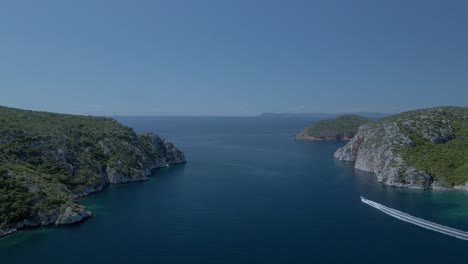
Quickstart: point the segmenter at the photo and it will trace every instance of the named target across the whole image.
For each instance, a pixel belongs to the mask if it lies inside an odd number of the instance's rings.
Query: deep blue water
[[[333,152],[345,143],[339,142],[297,142],[290,138],[311,120],[301,119],[286,120],[239,117],[223,118],[215,117],[195,118],[142,117],[117,119],[139,131],[154,131],[173,142],[185,152],[189,163],[160,170],[148,181],[122,185],[113,185],[101,192],[80,200],[94,212],[93,217],[81,224],[68,227],[53,227],[21,232],[0,240],[0,263],[256,263],[468,263],[468,242],[439,234],[402,222],[360,202],[360,195],[390,207],[436,222],[468,231],[468,194],[464,192],[437,192],[396,189],[379,184],[372,174],[355,171],[351,165],[337,162],[332,158]]]

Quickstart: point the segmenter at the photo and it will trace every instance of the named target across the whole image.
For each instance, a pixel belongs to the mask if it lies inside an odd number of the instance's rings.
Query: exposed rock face
[[[440,144],[445,143],[455,138],[454,130],[450,123],[455,120],[466,120],[466,116],[458,116],[457,112],[448,112],[441,108],[432,108],[411,112],[389,118],[380,122],[375,122],[360,127],[358,132],[349,143],[336,151],[334,155],[336,159],[355,163],[355,168],[361,170],[375,173],[379,181],[388,185],[396,187],[403,187],[417,189],[437,189],[439,190],[448,189],[447,186],[442,186],[436,181],[426,172],[409,165],[407,161],[403,159],[396,149],[402,146],[411,147],[415,144],[408,135],[414,133],[435,144]],[[467,185],[454,187],[461,189],[466,188]]]
[[[420,114],[415,116],[407,117],[401,117],[398,121],[402,126],[415,132],[431,142],[436,144],[440,144],[445,143],[455,138],[454,130],[450,123],[454,119],[466,119],[466,116],[463,116],[462,112],[458,113],[457,112],[453,112],[449,114],[444,112],[443,108],[432,108],[426,110]]]
[[[355,162],[355,168],[366,171],[375,173],[379,181],[392,186],[399,187],[405,187],[419,189],[425,189],[429,188],[432,182],[432,178],[428,175],[411,167],[405,165],[405,161],[399,155],[394,152],[394,147],[398,145],[411,145],[412,141],[402,133],[396,123],[376,125],[366,125],[361,127],[355,137],[346,145],[336,151],[334,155],[337,159],[345,161]]]
[[[160,137],[153,133],[146,133],[139,135],[147,140],[148,140],[153,150],[159,152],[156,154],[162,158],[157,163],[152,165],[155,167],[163,167],[172,164],[184,163],[186,162],[184,153],[179,150],[175,145]]]
[[[60,215],[55,223],[56,224],[71,224],[83,221],[85,219],[91,216],[92,214],[90,211],[86,210],[84,206],[74,206],[76,207],[68,206],[70,207],[66,207],[64,212]]]
[[[186,162],[184,153],[182,152],[171,143],[153,133],[146,133],[139,135],[140,140],[144,141],[148,144],[141,146],[127,146],[135,152],[137,156],[142,157],[141,161],[133,166],[126,166],[122,160],[118,160],[114,163],[108,163],[105,172],[110,183],[123,183],[146,180],[148,175],[150,175],[152,170],[157,168],[166,167],[171,164],[185,163]],[[102,143],[100,146],[110,155],[112,155],[112,151]]]

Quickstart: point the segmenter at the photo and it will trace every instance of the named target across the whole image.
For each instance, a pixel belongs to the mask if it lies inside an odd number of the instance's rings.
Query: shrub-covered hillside
[[[185,161],[183,154],[170,143],[151,133],[138,135],[130,128],[124,126],[110,118],[70,115],[31,111],[0,107],[0,236],[18,228],[56,223],[66,223],[84,214],[84,208],[74,203],[73,199],[101,189],[107,184],[143,180],[150,173],[151,169]]]
[[[443,107],[437,109],[413,111],[401,114],[398,119],[398,124],[401,130],[406,135],[412,140],[413,144],[409,146],[404,146],[396,148],[396,152],[400,154],[410,165],[425,172],[441,185],[447,187],[463,184],[468,181],[468,108]]]
[[[296,135],[294,138],[298,140],[348,140],[352,138],[357,132],[359,127],[362,125],[370,122],[370,119],[357,115],[344,115],[338,117],[334,119],[322,120],[315,122],[309,125]]]

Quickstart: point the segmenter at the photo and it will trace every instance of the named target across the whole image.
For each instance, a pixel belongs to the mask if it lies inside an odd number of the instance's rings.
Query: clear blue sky
[[[4,1],[0,2],[0,105],[58,112],[103,115],[250,115],[265,112],[353,112],[362,111],[395,112],[415,108],[442,105],[468,105],[468,1],[352,0],[335,1],[253,0],[211,0],[124,1],[110,0]]]

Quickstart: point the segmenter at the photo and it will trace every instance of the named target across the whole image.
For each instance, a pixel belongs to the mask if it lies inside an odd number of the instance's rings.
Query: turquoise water
[[[402,222],[360,202],[359,195],[393,208],[435,222],[468,231],[468,194],[464,192],[437,192],[396,189],[379,184],[372,174],[355,171],[351,165],[332,160],[333,151],[345,143],[339,142],[299,142],[291,140],[292,135],[310,121],[302,119],[282,120],[251,118],[118,118],[139,131],[155,131],[177,144],[186,153],[189,163],[158,170],[149,181],[108,187],[104,191],[80,200],[93,211],[95,216],[81,224],[67,227],[53,227],[24,231],[0,240],[0,263],[179,263],[428,263],[468,263],[468,242],[433,232]]]

